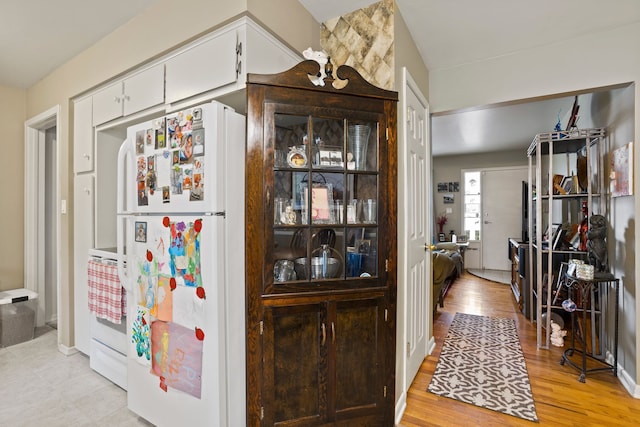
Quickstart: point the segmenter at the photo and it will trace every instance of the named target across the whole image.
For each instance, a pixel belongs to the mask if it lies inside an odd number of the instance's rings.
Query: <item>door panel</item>
[[[527,167],[498,170],[488,170],[483,172],[482,179],[482,215],[483,219],[482,226],[482,265],[484,269],[501,270],[510,270],[510,263],[508,257],[508,238],[521,236],[521,220],[522,216],[521,195],[522,181],[528,179],[528,172]]]
[[[93,109],[92,116],[93,126],[97,126],[106,122],[122,116],[123,109],[122,105],[123,83],[121,82],[117,82],[107,87],[93,95]]]
[[[264,354],[264,379],[263,390],[265,418],[264,425],[272,425],[282,422],[287,425],[310,424],[319,422],[321,414],[326,413],[326,376],[322,377],[323,367],[326,363],[326,345],[322,345],[327,339],[325,311],[321,304],[313,304],[301,306],[283,307],[267,309],[265,313]]]
[[[335,378],[336,398],[335,404],[336,412],[343,412],[347,410],[367,407],[371,410],[378,406],[378,398],[383,394],[380,386],[384,371],[379,351],[381,334],[379,330],[380,326],[380,306],[378,300],[356,301],[340,302],[336,304],[336,320],[334,329],[334,323],[330,322],[330,336],[336,347]]]
[[[90,350],[90,341],[88,299],[88,283],[87,270],[88,250],[94,247],[94,175],[85,174],[76,176],[74,180],[74,207],[76,214],[74,220],[74,266],[75,282],[74,291],[75,317],[74,321],[75,337],[75,348],[89,356]]]
[[[430,231],[427,226],[429,203],[431,199],[430,168],[430,151],[428,125],[428,105],[416,91],[415,85],[406,85],[407,116],[404,121],[406,140],[406,151],[405,158],[407,174],[404,186],[406,188],[405,237],[407,243],[406,288],[406,330],[407,350],[406,387],[410,385],[427,353],[427,346],[429,326],[429,308],[434,304],[428,304],[431,286],[431,254],[425,250],[425,245],[431,241]]]

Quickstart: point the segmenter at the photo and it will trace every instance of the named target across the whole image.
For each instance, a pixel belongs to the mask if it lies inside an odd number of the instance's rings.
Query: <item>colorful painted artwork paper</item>
[[[171,240],[169,250],[171,275],[176,278],[177,284],[192,287],[197,287],[202,286],[202,282],[200,260],[200,233],[202,225],[202,220],[197,220],[192,223],[178,222],[171,222],[170,227]]]
[[[172,293],[170,285],[170,277],[164,276],[159,276],[158,282],[156,299],[157,309],[157,316],[158,320],[167,321],[172,321],[173,303]]]
[[[148,310],[144,307],[137,305],[135,318],[133,319],[131,335],[131,353],[136,360],[141,364],[147,366],[151,364],[151,338],[149,316]]]
[[[613,151],[610,156],[611,161],[610,174],[610,190],[613,197],[633,195],[633,143],[629,141],[629,143]]]
[[[171,322],[156,321],[151,325],[152,335],[152,373],[162,378],[164,385],[184,392],[197,398],[201,398],[202,356],[203,341],[197,339],[193,328],[189,329]]]

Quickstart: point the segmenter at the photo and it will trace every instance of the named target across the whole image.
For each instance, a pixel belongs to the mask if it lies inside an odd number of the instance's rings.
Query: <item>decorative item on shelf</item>
[[[576,266],[576,276],[578,279],[587,280],[593,280],[594,276],[594,266],[589,264],[582,264]]]
[[[579,251],[587,251],[587,233],[589,228],[588,223],[588,211],[587,200],[583,200],[581,209],[583,216],[583,218],[579,226],[578,233],[579,231],[580,240],[578,248]]]
[[[371,133],[371,126],[363,124],[350,124],[348,127],[348,151],[353,157],[353,164],[349,160],[347,167],[351,170],[367,170],[367,151],[370,133]]]
[[[297,216],[295,212],[290,204],[289,204],[285,207],[285,210],[282,214],[281,221],[283,224],[290,225],[295,225],[297,220]]]
[[[580,151],[578,149],[576,162],[577,176],[578,187],[575,188],[575,193],[586,192],[588,188],[587,167],[586,147],[583,147]]]
[[[564,176],[562,180],[561,187],[557,189],[560,194],[566,194],[575,193],[573,186],[573,176]]]
[[[567,124],[566,131],[571,131],[569,130],[577,129],[577,122],[579,118],[578,114],[580,106],[579,107],[578,100],[578,96],[576,95],[574,99],[573,107],[572,108],[571,115]]]
[[[306,151],[306,146],[294,146],[290,147],[290,150],[287,156],[287,162],[290,167],[295,168],[302,168],[307,166],[307,160],[308,162]]]
[[[443,232],[444,225],[447,223],[448,219],[446,215],[447,214],[441,214],[436,218],[436,222],[439,228],[439,233],[442,234]]]
[[[577,306],[575,302],[569,298],[562,302],[562,306],[565,311],[570,312],[574,312],[577,308]]]
[[[576,269],[578,265],[580,265],[584,264],[584,260],[574,259],[570,259],[568,263],[567,272],[568,276],[575,276]]]
[[[286,259],[282,259],[276,261],[274,265],[274,280],[277,282],[284,282],[298,279],[297,278],[296,273],[294,269],[294,265],[293,261]]]
[[[566,192],[562,186],[564,176],[560,174],[554,174],[552,180],[553,194],[566,194]]]
[[[562,131],[561,119],[560,116],[562,110],[561,108],[558,112],[558,116],[557,117],[558,119],[556,124],[554,128],[554,131],[558,132]]]
[[[606,240],[607,228],[605,216],[599,215],[592,215],[589,220],[590,226],[587,235],[587,240],[588,258],[592,267],[599,273],[608,272],[608,257]]]

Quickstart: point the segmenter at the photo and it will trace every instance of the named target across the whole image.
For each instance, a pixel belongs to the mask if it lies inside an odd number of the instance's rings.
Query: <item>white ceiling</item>
[[[4,0],[0,0],[2,12],[2,23],[0,27],[0,85],[23,88],[28,88],[57,68],[132,18],[156,0]]]
[[[603,30],[640,21],[640,0],[547,0],[525,1],[501,0],[396,0],[399,9],[429,70],[443,69],[577,37],[587,32]],[[0,31],[0,85],[27,88],[158,0],[37,0],[1,1],[3,21]],[[523,131],[529,124],[538,128],[557,121],[558,108],[562,108],[563,115],[571,108],[572,99],[566,99],[550,106],[540,103],[532,106],[488,108],[433,117],[433,155],[447,154],[446,149],[454,144],[440,144],[441,139],[436,137],[440,131],[460,139],[455,151],[482,149],[489,152],[497,144],[496,129],[507,129],[510,124]],[[299,0],[319,22],[347,13],[375,2],[368,0]],[[491,130],[492,139],[480,138]],[[532,134],[530,129],[526,129],[528,140]],[[500,149],[508,148],[506,140]],[[533,116],[538,110],[543,116]],[[526,114],[526,121],[518,115]]]

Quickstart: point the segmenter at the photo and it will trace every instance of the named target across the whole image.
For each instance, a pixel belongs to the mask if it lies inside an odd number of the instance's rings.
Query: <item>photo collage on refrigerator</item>
[[[149,129],[136,131],[135,140],[137,199],[138,206],[148,206],[150,197],[156,197],[161,194],[163,203],[171,203],[172,195],[181,195],[187,192],[189,201],[204,201],[204,147],[205,131],[202,120],[202,111],[199,107],[194,109],[181,111],[154,121]]]

